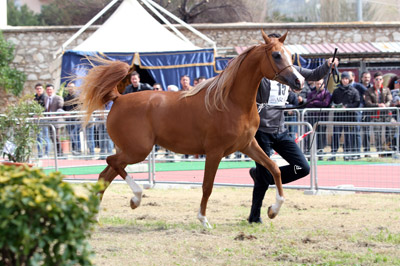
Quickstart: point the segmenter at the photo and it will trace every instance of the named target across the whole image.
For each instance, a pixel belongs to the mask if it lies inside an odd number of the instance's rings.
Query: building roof
[[[292,54],[296,53],[301,55],[304,57],[319,57],[323,56],[332,55],[336,46],[338,49],[338,55],[349,57],[365,58],[368,57],[400,57],[400,42],[365,42],[363,43],[336,43],[312,44],[284,45]],[[249,47],[246,46],[244,47],[235,47],[236,52],[239,54]]]

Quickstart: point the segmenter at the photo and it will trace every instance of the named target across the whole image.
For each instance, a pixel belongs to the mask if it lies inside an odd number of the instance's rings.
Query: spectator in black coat
[[[341,76],[341,81],[337,88],[333,91],[332,98],[331,107],[338,108],[338,110],[335,110],[334,117],[334,122],[356,122],[356,111],[349,112],[344,109],[342,113],[339,109],[352,108],[359,107],[360,103],[360,96],[358,92],[355,88],[350,85],[350,74],[347,72],[343,72]],[[352,139],[356,138],[352,135],[356,133],[355,132],[354,126],[334,125],[334,132],[332,138],[332,152],[333,156],[327,160],[334,161],[336,160],[335,154],[339,148],[340,135],[344,130],[344,152],[349,153],[354,152],[352,145]],[[344,160],[348,160],[352,159],[350,156],[344,156]]]

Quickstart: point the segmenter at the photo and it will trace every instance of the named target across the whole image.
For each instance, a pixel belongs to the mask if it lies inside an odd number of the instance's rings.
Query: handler
[[[260,124],[255,136],[258,143],[268,156],[272,156],[272,150],[276,151],[280,156],[290,164],[280,167],[282,182],[284,184],[297,180],[309,174],[310,168],[304,155],[295,142],[295,139],[290,136],[284,124],[284,108],[289,92],[289,87],[276,81],[263,78],[258,89],[256,102],[259,108]],[[266,192],[269,186],[275,184],[273,177],[269,171],[260,164],[256,163],[256,167],[250,169],[250,175],[254,182],[251,211],[248,220],[249,223],[262,223],[261,214],[262,203]],[[333,59],[329,58],[324,64],[313,70],[306,69],[296,66],[295,67],[304,78],[308,81],[316,81],[321,79],[328,74]],[[280,38],[280,34],[270,34],[269,37]],[[337,67],[339,61],[336,59],[334,63]]]

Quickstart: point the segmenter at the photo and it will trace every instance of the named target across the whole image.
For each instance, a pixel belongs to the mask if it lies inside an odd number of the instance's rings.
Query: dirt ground
[[[250,210],[252,189],[248,188],[215,188],[210,198],[207,210],[207,218],[214,228],[209,230],[203,228],[196,218],[201,198],[201,188],[178,188],[166,189],[158,188],[145,190],[141,206],[133,211],[128,205],[132,194],[127,184],[114,184],[109,187],[103,199],[99,225],[93,234],[90,243],[96,255],[94,259],[95,265],[400,265],[400,194],[361,193],[341,195],[306,195],[300,190],[285,190],[286,201],[277,217],[271,221],[266,215],[267,207],[274,201],[275,189],[267,191],[262,215],[264,224],[248,224],[246,220]]]

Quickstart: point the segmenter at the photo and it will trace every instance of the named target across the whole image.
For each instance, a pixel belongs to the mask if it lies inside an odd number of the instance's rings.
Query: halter
[[[288,68],[293,66],[293,64],[288,65],[281,69],[282,70],[277,70],[277,69],[273,63],[273,60],[271,59],[272,55],[272,52],[270,56],[268,53],[268,50],[270,50],[272,46],[273,45],[270,45],[266,48],[267,58],[272,68],[275,73],[275,75],[272,80],[276,80],[280,75],[282,72]]]

